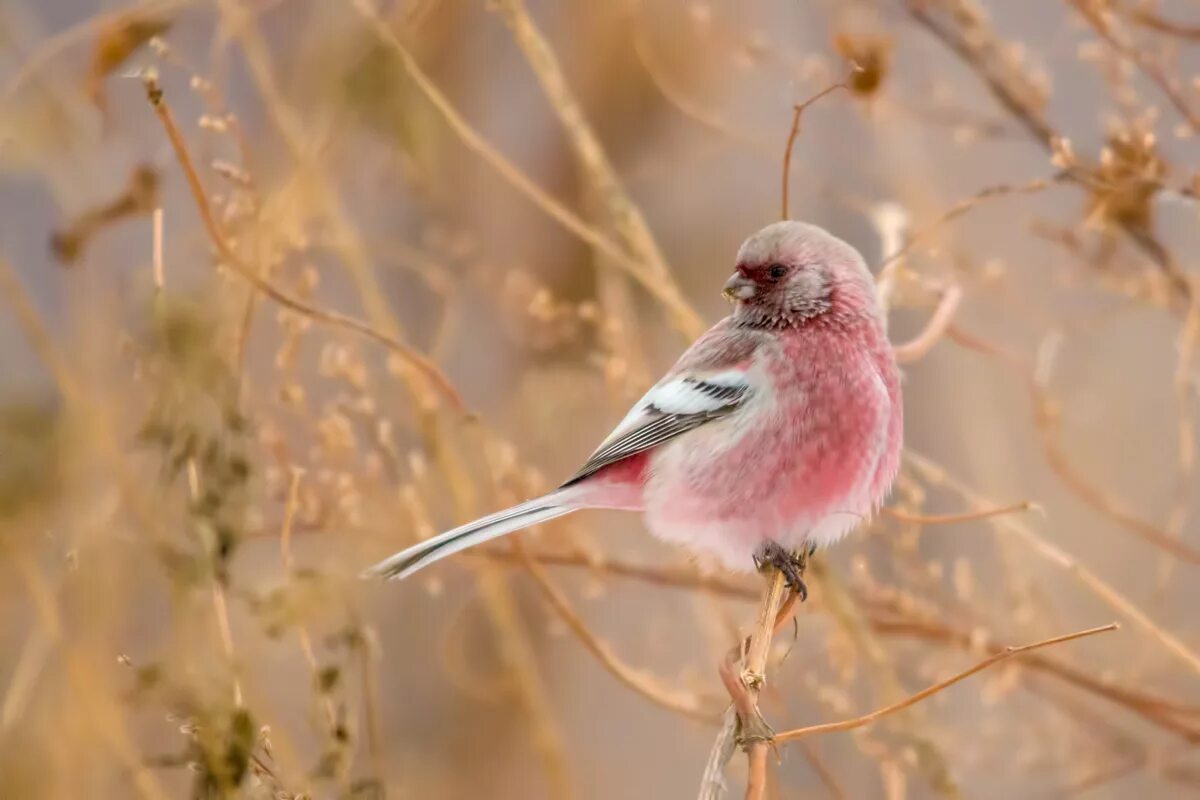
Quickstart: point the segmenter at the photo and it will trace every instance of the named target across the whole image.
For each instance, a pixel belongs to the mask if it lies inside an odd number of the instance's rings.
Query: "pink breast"
[[[776,408],[757,425],[746,426],[737,442],[718,458],[681,463],[675,475],[664,475],[661,517],[681,524],[729,520],[751,537],[768,538],[815,524],[829,514],[839,512],[866,516],[892,479],[879,480],[881,458],[892,449],[886,441],[899,432],[886,383],[868,349],[836,336],[806,341],[803,353],[790,352],[773,363]]]

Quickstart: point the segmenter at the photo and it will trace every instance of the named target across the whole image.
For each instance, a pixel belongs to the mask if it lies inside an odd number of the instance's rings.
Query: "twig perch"
[[[758,697],[766,678],[766,665],[775,632],[791,617],[797,598],[795,593],[788,594],[783,574],[773,570],[763,593],[756,624],[750,636],[723,661],[720,667],[721,678],[730,695],[732,703],[724,718],[724,722],[711,750],[702,779],[698,800],[718,800],[724,793],[723,771],[739,744],[746,750],[749,766],[749,774],[745,798],[757,800],[765,794],[768,750],[775,737],[758,709]],[[740,672],[735,669],[738,658],[743,662]]]

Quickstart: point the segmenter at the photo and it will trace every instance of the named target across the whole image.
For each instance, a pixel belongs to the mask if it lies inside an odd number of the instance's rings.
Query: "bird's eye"
[[[777,263],[771,265],[769,268],[769,276],[773,279],[777,280],[785,276],[788,270],[786,266],[782,264]]]

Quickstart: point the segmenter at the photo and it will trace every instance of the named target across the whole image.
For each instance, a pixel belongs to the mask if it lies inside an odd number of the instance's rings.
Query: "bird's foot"
[[[789,551],[774,541],[768,540],[761,545],[754,557],[755,565],[760,572],[772,569],[778,570],[782,574],[789,589],[799,595],[801,602],[806,601],[808,592],[803,577],[808,558],[814,552],[811,548],[806,552]]]

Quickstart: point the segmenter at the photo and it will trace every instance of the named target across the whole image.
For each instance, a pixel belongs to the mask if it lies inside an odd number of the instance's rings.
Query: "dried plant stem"
[[[231,674],[234,707],[241,708],[244,703],[243,689],[237,674],[236,652],[229,617],[228,606],[221,581],[215,575],[212,580],[211,593],[215,620],[223,654]],[[186,466],[189,494],[194,504],[201,495],[200,476],[194,459],[189,459]]]
[[[743,669],[740,677],[746,691],[746,710],[739,709],[743,736],[753,729],[749,726],[762,719],[758,708],[758,696],[766,680],[766,668],[777,617],[786,591],[786,583],[782,573],[776,572],[771,575],[760,606],[757,623],[751,635]],[[763,737],[745,741],[749,771],[745,800],[760,800],[765,796],[767,779],[767,759],[771,742]]]
[[[287,497],[285,505],[283,522],[279,535],[281,560],[286,574],[290,577],[294,574],[294,564],[291,549],[292,532],[299,498],[299,490],[303,475],[303,470],[293,467],[290,477]],[[320,669],[310,635],[306,626],[301,624],[297,626],[297,635],[300,648],[312,675],[316,677]],[[338,724],[337,713],[332,700],[327,693],[322,693],[322,706],[328,728],[328,732],[332,733]]]
[[[674,323],[690,339],[700,335],[706,327],[702,319],[683,300],[666,261],[641,211],[628,195],[597,137],[588,122],[578,101],[565,80],[557,57],[529,14],[522,0],[496,0],[491,6],[499,11],[539,81],[546,96],[567,134],[569,142],[586,179],[607,208],[608,219],[622,242],[639,260],[644,270],[674,298],[669,307],[674,313],[682,315]]]
[[[1058,441],[1056,415],[1051,411],[1052,405],[1042,390],[1035,390],[1035,427],[1039,433],[1046,460],[1054,472],[1070,490],[1088,506],[1118,523],[1121,527],[1168,554],[1188,563],[1200,565],[1200,551],[1184,542],[1174,535],[1133,514],[1122,503],[1094,485],[1073,465]]]
[[[375,779],[381,788],[385,787],[384,753],[381,722],[379,718],[378,662],[379,658],[378,639],[373,627],[362,625],[363,641],[358,649],[360,664],[363,712],[367,745],[371,768]]]
[[[1184,517],[1177,513],[1170,514],[1168,530],[1161,528],[1135,515],[1120,501],[1096,486],[1077,469],[1063,450],[1057,438],[1059,412],[1047,390],[1050,380],[1049,368],[1045,365],[1036,370],[1028,359],[973,336],[951,325],[947,330],[947,336],[962,345],[1000,360],[1018,372],[1028,385],[1031,393],[1035,429],[1038,433],[1047,462],[1066,487],[1087,505],[1166,554],[1193,564],[1200,563],[1200,552],[1180,539],[1177,528]],[[1191,468],[1190,443],[1184,434],[1178,442],[1180,474],[1186,476]],[[1180,349],[1186,347],[1186,335]],[[1189,312],[1187,319],[1192,319],[1193,312]]]
[[[1123,503],[1097,487],[1076,468],[1063,450],[1057,438],[1059,413],[1047,390],[1050,380],[1049,359],[1038,369],[1027,359],[972,336],[950,325],[947,329],[947,335],[962,345],[999,359],[1018,371],[1029,387],[1031,394],[1035,429],[1038,433],[1047,462],[1066,487],[1088,506],[1115,521],[1122,527],[1167,554],[1192,564],[1200,564],[1200,551],[1182,541],[1175,529],[1165,530],[1131,513]],[[1179,444],[1181,473],[1186,475],[1191,463],[1190,444],[1183,435]],[[1173,513],[1171,521],[1178,527],[1181,517]],[[1180,348],[1185,349],[1187,334]],[[1193,319],[1193,312],[1189,312],[1187,320]]]
[[[1185,91],[1163,67],[1152,59],[1145,50],[1131,45],[1123,41],[1114,34],[1102,11],[1104,3],[1099,10],[1093,0],[1066,0],[1070,5],[1075,8],[1093,29],[1117,54],[1131,62],[1160,89],[1194,133],[1200,132],[1200,114],[1190,106],[1185,96]]]
[[[825,88],[800,104],[794,105],[792,122],[786,142],[783,160],[781,184],[781,220],[789,220],[789,193],[792,155],[795,143],[800,131],[801,119],[804,112],[807,108],[824,97],[839,89],[847,89],[846,84],[839,82]]]
[[[794,606],[794,595],[785,605],[786,581],[782,573],[772,569],[763,588],[755,625],[747,641],[722,662],[720,674],[732,700],[732,712],[727,712],[721,729],[713,745],[701,782],[699,800],[717,800],[725,788],[721,775],[734,749],[730,741],[742,745],[746,751],[749,771],[745,796],[748,800],[761,800],[765,795],[767,779],[767,759],[773,735],[758,710],[758,696],[766,680],[766,666],[775,630],[789,617]],[[742,667],[739,674],[735,674],[733,659],[740,654]]]
[[[1120,708],[1189,742],[1200,743],[1200,728],[1179,719],[1200,716],[1200,708],[1182,705],[1144,691],[1115,684],[1047,656],[1037,654],[1024,657],[1020,663],[1023,667],[1043,673],[1079,690],[1091,694]],[[969,632],[951,629],[938,621],[921,617],[907,618],[891,616],[893,609],[889,603],[889,613],[873,612],[869,619],[872,628],[882,634],[914,637],[924,640],[951,644],[968,651],[978,651],[978,643]],[[985,649],[994,654],[1002,649],[988,644]]]
[[[552,796],[559,798],[574,797],[564,737],[547,694],[534,651],[511,590],[502,571],[489,564],[480,564],[475,573],[478,589],[488,620],[496,635],[499,655],[516,689],[516,695],[524,712],[528,715],[532,736],[532,742],[541,760]],[[457,449],[447,443],[436,451],[460,517],[470,518],[476,510],[478,492],[467,471]],[[486,447],[487,431],[475,429],[481,447]]]
[[[107,747],[129,776],[138,795],[149,800],[165,800],[168,796],[151,770],[147,767],[126,727],[124,716],[113,691],[97,691],[92,665],[84,661],[77,651],[78,645],[66,637],[55,593],[38,565],[25,554],[19,554],[13,559],[35,608],[39,624],[51,642],[62,647],[62,656],[72,693],[73,707],[96,728],[97,739]]]
[[[348,0],[373,27],[379,39],[395,50],[405,71],[466,147],[476,153],[503,178],[542,211],[580,239],[606,255],[666,308],[677,323],[681,334],[692,339],[693,320],[699,319],[684,299],[644,268],[641,260],[633,257],[624,249],[546,193],[472,128],[421,68],[412,54],[380,17],[370,0]],[[697,332],[704,326],[697,324]]]
[[[120,426],[109,416],[106,405],[84,391],[84,383],[65,358],[13,266],[0,253],[0,298],[8,303],[31,346],[50,372],[67,405],[73,410],[86,404],[88,413],[77,415],[84,426],[81,430],[94,441],[100,452],[111,461],[112,473],[120,489],[122,498],[137,521],[157,544],[165,543],[167,535],[143,493],[141,483],[132,473],[126,460],[126,443],[119,442],[116,433]]]
[[[1164,531],[1174,541],[1180,541],[1188,521],[1197,462],[1197,401],[1200,397],[1200,383],[1196,379],[1194,360],[1200,338],[1200,293],[1193,291],[1189,308],[1177,340],[1177,355],[1175,372],[1173,377],[1176,408],[1176,472],[1173,499],[1167,514]],[[1173,576],[1174,563],[1168,558],[1160,561],[1158,591],[1165,591]]]
[[[748,583],[720,575],[705,575],[685,567],[663,567],[632,564],[607,558],[594,558],[582,553],[528,553],[520,554],[506,549],[481,547],[468,552],[474,556],[500,561],[521,561],[527,557],[541,565],[581,568],[603,574],[643,581],[655,585],[697,590],[749,600],[757,599],[760,593]]]
[[[739,127],[724,120],[718,115],[701,107],[687,97],[684,92],[669,79],[655,59],[653,44],[647,41],[641,15],[634,24],[633,47],[636,55],[649,78],[661,95],[685,116],[717,134],[745,146],[759,156],[774,162],[777,157],[777,147],[763,139],[756,137]]]
[[[877,695],[877,702],[891,703],[901,701],[908,693],[898,677],[893,659],[873,632],[866,616],[856,599],[844,585],[837,573],[826,562],[818,561],[813,564],[815,585],[833,618],[864,658]],[[912,713],[891,721],[895,734],[907,741],[916,757],[916,767],[923,775],[933,790],[943,797],[955,799],[961,797],[961,792],[955,781],[947,759],[925,728],[918,714]]]
[[[979,77],[992,95],[1026,131],[1032,139],[1048,153],[1052,153],[1061,138],[1045,117],[1041,102],[1031,97],[1030,80],[1022,71],[1012,69],[1004,54],[1011,52],[1011,43],[998,40],[994,33],[979,24],[972,11],[960,11],[954,22],[944,21],[927,0],[898,0],[908,15],[946,46],[970,69]],[[1149,232],[1129,222],[1117,221],[1119,228],[1133,244],[1142,250],[1165,274],[1175,296],[1187,300],[1193,289],[1166,250]],[[1091,171],[1076,168],[1063,176],[1087,186]]]
[[[518,542],[515,546],[518,557],[526,570],[533,578],[546,600],[577,637],[587,650],[592,653],[605,669],[620,682],[663,708],[710,723],[717,721],[717,715],[714,711],[704,708],[699,699],[693,694],[672,689],[659,685],[644,674],[631,668],[618,657],[607,644],[596,637],[570,605],[564,594],[554,584],[540,564],[528,556]]]
[[[915,514],[893,507],[883,507],[879,513],[901,522],[923,525],[935,525],[952,524],[970,521],[981,520],[1009,514],[1021,513],[1036,508],[1036,504],[1029,501],[1022,502],[997,508],[954,514],[928,515]]]
[[[797,742],[798,747],[820,780],[835,800],[850,800],[850,795],[842,786],[833,772],[820,756],[815,747],[809,743],[802,740]]]
[[[574,796],[562,735],[538,670],[535,655],[523,627],[515,601],[501,574],[490,566],[484,565],[478,576],[480,591],[489,617],[498,634],[501,656],[516,683],[520,697],[527,710],[533,730],[533,744],[538,751],[546,771],[552,797],[567,798]]]
[[[412,366],[431,382],[459,414],[470,415],[464,402],[451,382],[432,361],[396,338],[356,318],[309,304],[283,291],[255,272],[229,244],[214,216],[208,199],[185,142],[155,77],[147,74],[144,78],[148,98],[165,131],[184,174],[204,227],[223,262],[260,292],[286,308],[323,324],[352,331],[382,344]]]
[[[908,255],[916,246],[923,243],[944,226],[990,200],[1018,195],[1025,196],[1039,193],[1067,178],[1066,174],[1060,174],[1050,178],[1038,178],[1023,184],[999,184],[983,188],[971,196],[957,202],[935,220],[905,240],[902,246],[889,252],[877,269],[877,273],[882,273],[894,263]]]
[[[0,736],[7,735],[16,723],[21,718],[49,658],[54,642],[47,630],[41,626],[35,626],[30,631],[18,655],[13,662],[7,688],[0,704]]]
[[[1169,632],[1114,588],[1080,563],[1071,555],[1047,540],[1033,528],[1010,516],[992,517],[990,522],[998,531],[1010,533],[1026,544],[1032,552],[1070,575],[1112,609],[1128,619],[1140,628],[1155,642],[1196,673],[1200,675],[1200,655],[1176,636]],[[931,459],[908,448],[905,453],[905,459],[923,474],[929,482],[949,488],[971,503],[983,508],[993,504],[960,481],[951,476],[946,470]]]
[[[28,292],[14,266],[0,253],[0,296],[11,309],[34,351],[49,371],[67,402],[73,403],[81,399],[81,388],[77,379],[68,366]]]
[[[924,0],[899,0],[909,15],[956,54],[965,63],[977,73],[993,96],[1026,130],[1032,137],[1048,149],[1057,135],[1045,118],[1041,109],[1030,100],[1028,88],[1023,81],[1024,75],[1008,74],[1000,64],[1001,45],[994,40],[994,35],[974,28],[969,31],[963,31],[941,20],[931,8],[935,5]]]
[[[1114,2],[1110,4],[1120,13],[1128,16],[1131,21],[1138,25],[1157,32],[1193,41],[1200,41],[1200,26],[1183,24],[1169,20],[1157,15],[1148,8],[1128,7],[1122,3]]]
[[[89,40],[99,31],[118,22],[130,13],[131,6],[123,6],[92,14],[73,26],[64,30],[41,42],[37,51],[24,60],[20,68],[11,76],[0,95],[0,102],[6,103],[40,70],[55,57],[69,48]],[[180,10],[190,6],[199,4],[201,0],[148,0],[135,7],[138,13],[161,13]]]
[[[165,283],[163,245],[163,231],[164,213],[162,207],[157,207],[152,213],[152,271],[155,290],[161,292]]]
[[[726,767],[736,751],[737,745],[738,713],[736,706],[731,704],[723,716],[722,725],[711,749],[702,774],[698,800],[720,800],[726,790],[724,776]]]
[[[847,720],[810,726],[786,731],[776,735],[776,742],[792,741],[813,735],[851,730],[871,724],[879,719],[907,708],[973,675],[1010,658],[1035,650],[1119,629],[1117,622],[1105,625],[1017,647],[1011,647],[984,659],[968,669],[912,695],[901,701],[859,717]]]
[[[342,201],[326,176],[322,142],[309,135],[310,127],[285,100],[272,71],[270,52],[266,41],[257,28],[256,13],[266,9],[251,9],[239,0],[217,0],[224,25],[240,45],[249,73],[256,83],[266,111],[297,166],[297,182],[312,193],[328,227],[331,244],[338,252],[354,284],[367,321],[374,327],[395,339],[403,340],[403,331],[387,300],[387,294],[379,282],[366,247]],[[418,403],[425,403],[429,392],[428,379],[418,370],[406,370],[401,377]],[[247,299],[244,330],[248,331],[253,316],[255,293],[251,292]]]
[[[945,288],[934,312],[923,330],[914,338],[907,342],[894,346],[893,349],[897,362],[903,364],[912,363],[921,359],[943,338],[955,315],[960,304],[963,293],[961,287],[954,285]]]

